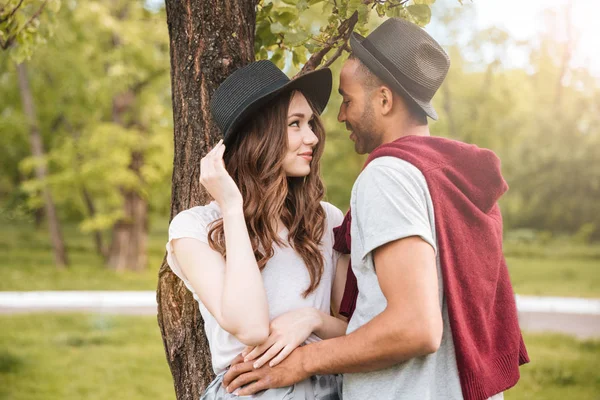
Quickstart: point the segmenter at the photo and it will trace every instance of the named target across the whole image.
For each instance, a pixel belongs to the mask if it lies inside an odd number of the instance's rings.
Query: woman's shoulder
[[[221,212],[216,202],[212,202],[203,206],[196,206],[182,211],[177,214],[170,223],[169,230],[178,229],[205,228],[214,221],[221,218]]]
[[[342,211],[334,205],[328,202],[321,201],[321,205],[325,212],[328,224],[332,228],[336,227],[342,224],[344,216]]]

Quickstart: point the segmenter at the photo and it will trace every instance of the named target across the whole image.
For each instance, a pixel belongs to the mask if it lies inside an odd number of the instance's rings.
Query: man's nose
[[[338,122],[345,122],[346,118],[345,113],[343,109],[344,105],[342,104],[341,103],[337,118],[338,120]]]

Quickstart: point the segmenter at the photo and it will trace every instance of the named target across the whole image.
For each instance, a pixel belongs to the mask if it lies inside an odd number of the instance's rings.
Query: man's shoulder
[[[396,157],[388,156],[382,156],[374,159],[365,167],[359,176],[354,186],[354,190],[359,190],[363,187],[380,184],[391,184],[395,183],[404,186],[415,186],[422,187],[427,185],[424,177],[420,170],[408,161]]]

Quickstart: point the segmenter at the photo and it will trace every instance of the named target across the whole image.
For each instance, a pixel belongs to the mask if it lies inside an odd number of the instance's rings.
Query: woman
[[[344,335],[347,323],[330,315],[341,302],[347,264],[333,248],[333,228],[341,224],[343,217],[340,209],[322,201],[324,188],[319,175],[319,163],[324,144],[324,129],[318,115],[326,106],[331,90],[331,72],[326,68],[291,80],[269,61],[258,61],[236,71],[217,89],[211,101],[211,112],[225,137],[202,159],[200,182],[215,200],[209,204],[185,210],[176,216],[170,224],[167,261],[171,268],[184,282],[199,303],[211,352],[214,372],[217,376],[201,398],[205,400],[239,398],[222,387],[222,377],[234,358],[241,353],[249,360],[256,360],[256,368],[268,363],[273,366],[280,362],[298,346],[311,341]],[[338,398],[339,378],[335,376],[315,377],[288,388],[270,389],[253,397],[266,399]]]

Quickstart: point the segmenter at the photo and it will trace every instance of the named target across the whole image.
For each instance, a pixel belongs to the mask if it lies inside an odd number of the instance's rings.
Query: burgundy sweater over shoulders
[[[370,154],[365,166],[377,157],[392,156],[409,162],[422,172],[428,185],[434,209],[438,249],[443,277],[444,288],[463,396],[467,400],[482,400],[504,391],[516,384],[519,378],[519,366],[529,361],[518,323],[515,299],[502,249],[502,218],[497,201],[508,188],[500,172],[500,161],[492,151],[452,140],[437,137],[407,136],[379,147]],[[355,307],[358,290],[355,276],[349,267],[345,292],[340,309],[341,314],[351,317]],[[350,210],[341,226],[336,229],[335,249],[348,254],[351,248],[350,225]]]

